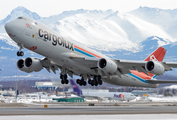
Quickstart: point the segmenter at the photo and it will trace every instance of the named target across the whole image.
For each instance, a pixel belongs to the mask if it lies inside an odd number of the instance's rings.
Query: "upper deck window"
[[[38,25],[38,23],[36,22],[31,23],[34,25]]]

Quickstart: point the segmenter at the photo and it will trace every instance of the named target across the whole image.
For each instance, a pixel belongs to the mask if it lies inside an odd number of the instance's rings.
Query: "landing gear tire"
[[[67,80],[67,75],[65,75],[67,74],[63,75],[63,79],[66,80]]]
[[[95,82],[95,86],[98,86],[98,82],[96,80]]]
[[[80,80],[78,79],[76,81],[78,85],[80,82]]]
[[[18,51],[17,54],[17,56],[23,56],[24,54],[24,52],[22,51]]]
[[[97,80],[97,76],[95,75],[94,74],[94,79],[92,80]]]
[[[92,84],[95,85],[96,81],[94,80],[93,79]]]
[[[83,85],[84,81],[82,80],[80,80],[80,84]]]
[[[65,83],[68,84],[69,82],[69,80],[66,80]]]
[[[63,84],[68,84],[69,82],[69,80],[67,80],[67,75],[66,74],[64,75],[60,75],[60,79],[62,79],[61,82]]]
[[[86,82],[85,80],[83,84],[85,87],[87,83]]]
[[[61,80],[61,84],[64,84],[64,82],[65,81]]]
[[[100,85],[102,85],[102,81],[101,80],[97,83]]]
[[[102,84],[101,76],[99,74],[98,76],[96,75],[95,74],[92,81],[90,80],[87,82],[93,86],[103,85]]]
[[[91,80],[90,78],[88,81],[88,82],[90,85],[92,81]]]
[[[83,85],[84,86],[88,85],[87,84],[86,80],[85,82],[83,78],[80,79],[82,80],[78,79],[76,80],[77,84],[79,84],[81,87]]]
[[[63,79],[63,75],[60,75],[60,79]]]
[[[81,80],[80,79],[79,85],[82,86],[83,85],[83,81]]]
[[[91,84],[91,86],[94,86],[93,81],[92,79]]]
[[[99,81],[101,80],[101,76],[99,74],[97,78],[98,78],[98,82]]]
[[[79,83],[80,86],[83,86],[81,85],[83,84]]]

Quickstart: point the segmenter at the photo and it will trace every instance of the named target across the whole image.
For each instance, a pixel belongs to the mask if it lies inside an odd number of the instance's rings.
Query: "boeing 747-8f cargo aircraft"
[[[67,76],[73,77],[74,74],[82,78],[77,80],[77,83],[81,85],[86,85],[86,80],[93,86],[102,85],[102,81],[110,84],[123,86],[144,87],[149,87],[156,88],[159,83],[177,83],[177,81],[169,81],[155,80],[156,75],[162,75],[166,71],[172,70],[172,67],[175,68],[177,67],[177,63],[171,62],[162,62],[165,55],[166,51],[163,47],[160,47],[149,56],[143,61],[130,61],[126,60],[112,59],[102,54],[88,48],[78,43],[64,38],[58,34],[58,33],[35,20],[27,17],[18,17],[18,18],[9,22],[5,24],[5,29],[10,38],[15,41],[18,45],[20,49],[17,53],[18,56],[23,56],[24,52],[20,51],[24,48],[26,48],[41,55],[46,57],[43,59],[29,57],[25,59],[21,59],[17,61],[17,67],[21,70],[25,72],[29,73],[34,71],[37,72],[44,68],[50,72],[51,69],[55,74],[57,69],[61,70],[60,76],[62,84],[68,84]]]

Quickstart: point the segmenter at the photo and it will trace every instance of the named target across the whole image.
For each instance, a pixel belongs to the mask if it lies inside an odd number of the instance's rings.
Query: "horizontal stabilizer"
[[[159,84],[172,83],[177,83],[177,79],[176,81],[172,80],[174,81],[162,80],[145,80],[149,83],[154,84]]]

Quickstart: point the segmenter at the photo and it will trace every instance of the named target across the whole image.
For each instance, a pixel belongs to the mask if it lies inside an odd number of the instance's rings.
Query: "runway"
[[[177,114],[177,107],[175,106],[134,106],[130,107],[118,106],[56,106],[58,107],[42,108],[37,108],[39,107],[33,108],[35,107],[31,108],[27,107],[28,108],[0,108],[0,114],[1,116],[8,115],[98,115],[105,114],[103,115],[120,114]]]
[[[13,116],[0,116],[0,120],[143,120],[141,119],[146,120],[176,120],[177,116],[177,114],[159,114],[161,115],[157,114],[122,114],[124,115],[119,114],[117,115],[23,115],[19,116],[21,115]]]

